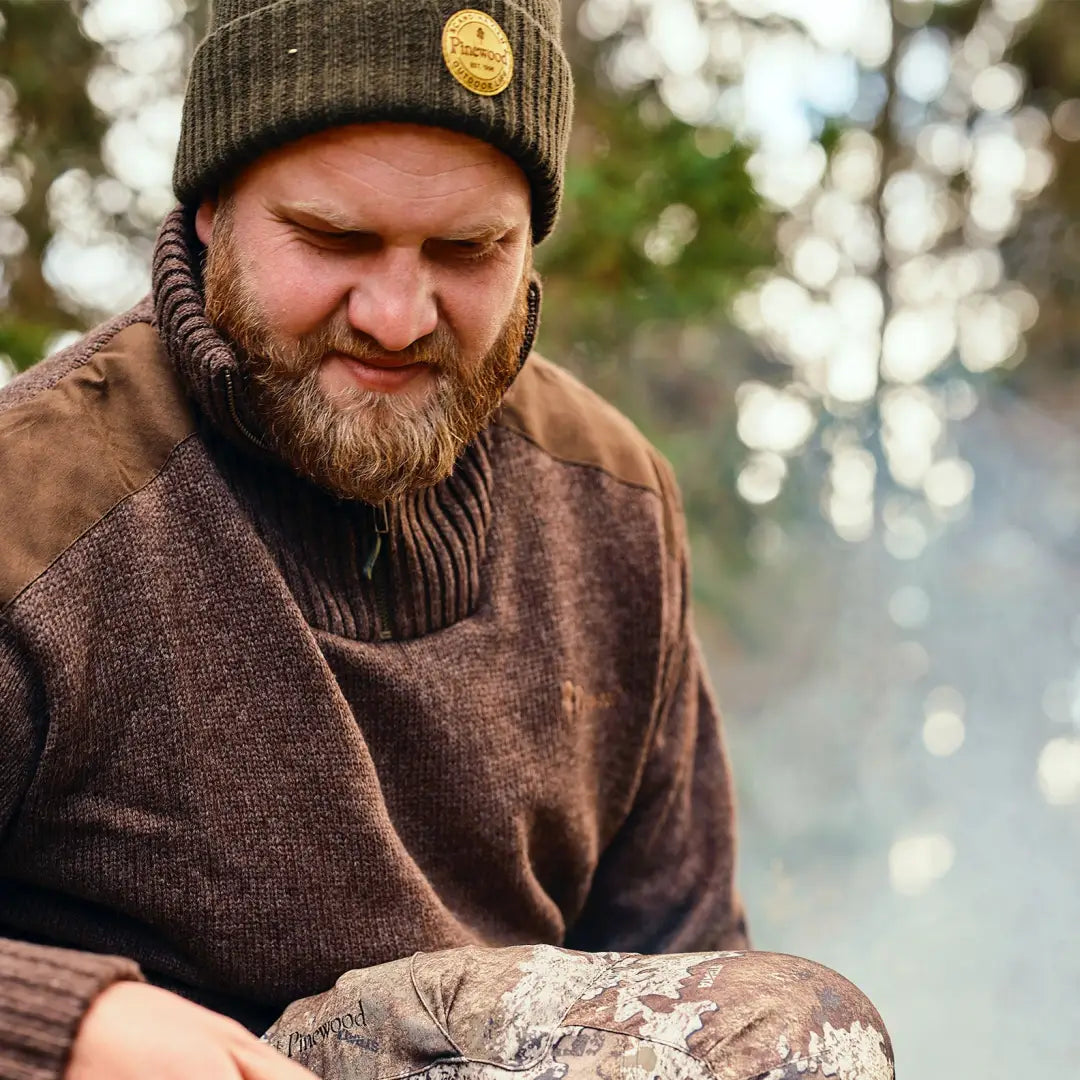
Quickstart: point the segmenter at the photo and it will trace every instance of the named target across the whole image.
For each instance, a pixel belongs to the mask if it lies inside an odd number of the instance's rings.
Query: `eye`
[[[465,241],[458,241],[455,245],[458,251],[462,257],[469,261],[473,261],[482,259],[493,252],[497,246],[491,242]]]
[[[377,247],[379,243],[378,239],[374,234],[330,228],[319,228],[299,223],[298,228],[303,238],[312,246],[335,251],[346,250],[350,252],[367,251]]]
[[[354,234],[339,230],[333,229],[322,229],[303,225],[299,225],[300,230],[308,237],[318,241],[329,242],[339,242],[347,239]]]
[[[455,260],[461,262],[474,262],[481,261],[493,254],[498,249],[498,241],[457,239],[459,240],[440,240],[430,241],[428,245],[430,254],[437,258]]]

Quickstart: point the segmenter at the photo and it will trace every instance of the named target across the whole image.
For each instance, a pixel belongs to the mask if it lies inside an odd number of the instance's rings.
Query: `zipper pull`
[[[373,577],[375,566],[382,549],[383,537],[389,533],[389,523],[385,502],[373,507],[373,512],[375,535],[375,542],[362,570],[363,576],[370,582]]]

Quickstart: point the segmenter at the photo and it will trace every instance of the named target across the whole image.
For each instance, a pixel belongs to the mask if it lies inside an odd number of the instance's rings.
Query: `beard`
[[[234,236],[231,208],[226,201],[219,206],[204,271],[206,314],[214,326],[233,345],[249,379],[249,406],[278,454],[297,473],[339,497],[377,505],[447,479],[465,448],[486,427],[520,368],[529,322],[529,283],[532,263],[528,263],[510,314],[494,346],[480,362],[465,359],[451,331],[441,322],[434,332],[393,356],[403,362],[430,364],[432,377],[421,401],[411,400],[407,391],[398,395],[353,387],[330,394],[320,385],[320,366],[330,352],[364,361],[387,356],[374,339],[352,328],[341,312],[313,331],[300,336],[283,336],[272,327],[259,303]]]

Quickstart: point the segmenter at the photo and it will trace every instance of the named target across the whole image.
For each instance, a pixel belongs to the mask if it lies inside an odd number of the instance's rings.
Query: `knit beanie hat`
[[[558,211],[571,118],[573,87],[569,65],[561,46],[559,0],[216,0],[208,33],[193,57],[174,175],[174,190],[181,203],[193,205],[267,150],[306,135],[338,125],[377,121],[429,124],[478,137],[506,153],[523,169],[532,187],[534,240],[539,242],[552,230]]]

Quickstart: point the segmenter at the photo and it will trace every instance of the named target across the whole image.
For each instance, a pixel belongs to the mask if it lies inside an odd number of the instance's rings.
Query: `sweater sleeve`
[[[79,1023],[97,994],[117,980],[142,978],[136,963],[124,958],[49,947],[0,937],[0,1077],[10,1080],[55,1080],[62,1076]],[[44,726],[30,671],[15,647],[7,625],[0,625],[0,845],[5,837],[31,778]],[[6,871],[0,846],[0,890]]]
[[[659,705],[647,758],[630,814],[601,857],[584,912],[567,937],[571,948],[658,953],[748,949],[745,919],[735,885],[735,816],[732,778],[721,723],[693,629],[689,602],[687,542],[680,498],[670,466],[660,460],[658,467],[664,498],[667,556],[663,566],[666,617],[662,635]]]

